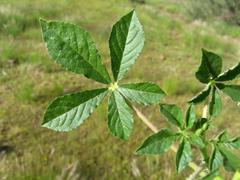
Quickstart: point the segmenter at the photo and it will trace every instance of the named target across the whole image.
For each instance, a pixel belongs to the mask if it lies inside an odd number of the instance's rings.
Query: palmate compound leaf
[[[188,103],[192,103],[197,104],[205,100],[209,95],[211,91],[211,86],[207,85],[200,93],[195,96],[190,100],[189,99]]]
[[[238,64],[231,68],[220,74],[216,80],[217,81],[229,81],[235,79],[239,74],[240,76],[240,61]]]
[[[144,45],[144,32],[142,26],[139,21],[136,13],[134,10],[124,16],[113,26],[109,41],[110,52],[111,58],[111,65],[113,74],[115,81],[122,79],[130,67],[132,65],[133,65],[136,59],[140,53]]]
[[[48,107],[44,115],[44,120],[43,118],[42,126],[45,127],[58,131],[69,131],[79,126],[88,117],[101,102],[107,93],[107,89],[103,88],[104,89],[99,89],[80,92],[61,96],[55,99]]]
[[[228,85],[220,83],[217,83],[216,86],[224,93],[229,96],[230,96],[233,101],[240,102],[240,85]]]
[[[183,117],[181,109],[177,106],[176,105],[168,104],[160,104],[160,109],[161,113],[165,116],[168,121],[179,127],[183,127]]]
[[[127,140],[129,137],[133,129],[133,123],[134,123],[132,114],[125,100],[120,93],[116,90],[114,91],[113,91],[111,96],[109,100],[108,109],[108,126],[113,135],[114,135],[124,140]]]
[[[202,61],[200,66],[198,70],[195,75],[198,80],[203,83],[208,83],[211,79],[215,79],[221,73],[222,67],[222,61],[221,57],[212,52],[210,52],[204,49],[202,49]]]
[[[217,89],[214,87],[212,90],[212,98],[210,102],[209,109],[209,114],[214,117],[218,116],[220,114],[222,107],[221,98],[219,93]]]
[[[140,83],[126,84],[120,85],[119,89],[118,89],[125,97],[131,101],[144,105],[156,104],[160,102],[160,101],[165,95],[164,91],[157,85],[153,83],[145,82],[144,83]]]
[[[183,139],[178,149],[176,157],[176,163],[177,171],[178,173],[182,171],[188,164],[192,159],[192,153],[191,146],[189,142],[187,140]]]
[[[170,130],[168,129],[163,129],[158,132],[159,133],[154,134],[147,138],[141,146],[137,149],[136,153],[140,155],[145,155],[143,154],[150,155],[154,155],[161,154],[167,151],[170,147],[176,140],[178,136]]]
[[[43,36],[45,42],[49,53],[53,60],[67,70],[80,74],[82,74],[88,78],[92,79],[105,84],[109,84],[111,81],[108,73],[106,69],[102,63],[100,55],[97,49],[88,32],[77,26],[73,24],[63,22],[51,21],[47,21],[40,18],[40,23],[42,28]]]

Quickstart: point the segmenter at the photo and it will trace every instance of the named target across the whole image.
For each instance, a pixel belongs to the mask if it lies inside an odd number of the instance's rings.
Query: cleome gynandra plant
[[[97,49],[88,32],[73,24],[55,21],[48,21],[40,19],[43,35],[49,53],[53,60],[67,70],[83,75],[88,78],[96,81],[105,84],[105,88],[96,89],[73,93],[58,97],[49,105],[44,115],[42,126],[58,131],[69,131],[81,125],[90,115],[108,94],[109,95],[108,110],[108,126],[112,134],[124,140],[128,139],[133,129],[134,120],[131,109],[135,110],[133,103],[144,105],[159,104],[162,99],[166,94],[158,85],[150,82],[122,84],[119,82],[135,62],[141,51],[144,45],[144,31],[134,10],[121,18],[113,27],[109,41],[110,54],[111,58],[112,79],[102,62],[101,57]],[[210,132],[213,121],[221,111],[222,107],[219,90],[228,95],[235,101],[240,101],[240,86],[224,84],[223,82],[235,79],[240,73],[240,63],[227,71],[221,73],[222,65],[222,61],[220,57],[214,53],[203,50],[202,62],[196,74],[197,79],[201,82],[207,84],[206,88],[200,93],[189,101],[189,105],[184,119],[182,109],[172,104],[160,104],[160,111],[175,128],[165,128],[147,138],[144,142],[138,149],[136,153],[140,155],[155,155],[164,153],[178,142],[179,146],[177,151],[176,160],[176,164],[177,172],[181,172],[187,166],[192,163],[195,167],[199,167],[193,162],[194,156],[198,157],[200,153],[204,167],[208,169],[205,179],[217,175],[222,164],[223,164],[226,170],[235,171],[240,168],[240,158],[231,150],[240,148],[240,137],[229,138],[226,130],[211,138],[212,134],[206,132]],[[205,117],[197,117],[195,110],[195,104],[206,101],[209,108],[209,115]],[[210,102],[205,100],[211,94],[211,98]]]

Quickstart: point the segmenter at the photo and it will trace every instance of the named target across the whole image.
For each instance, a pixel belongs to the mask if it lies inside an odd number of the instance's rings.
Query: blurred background
[[[144,27],[146,41],[144,49],[136,63],[126,77],[124,82],[152,81],[157,83],[170,95],[164,100],[169,103],[175,103],[186,110],[186,101],[196,94],[203,86],[195,79],[194,74],[198,67],[201,57],[201,47],[219,53],[223,58],[224,69],[230,67],[238,62],[240,58],[240,4],[239,0],[133,0],[0,0],[0,179],[28,180],[69,179],[181,179],[193,171],[188,169],[178,176],[175,170],[175,153],[169,152],[160,157],[156,156],[138,156],[133,153],[144,139],[152,133],[135,115],[135,130],[127,143],[112,136],[107,127],[107,111],[106,100],[81,127],[68,133],[55,132],[41,127],[41,120],[47,104],[55,97],[69,92],[84,90],[100,86],[99,84],[73,73],[65,71],[51,60],[44,45],[38,20],[40,17],[50,20],[60,20],[75,23],[89,31],[102,55],[105,64],[109,70],[110,64],[108,45],[108,40],[112,26],[120,17],[129,12],[132,8],[136,8],[140,20]],[[223,102],[225,108],[213,127],[212,134],[228,127],[232,135],[239,135],[240,123],[240,108],[224,95]],[[167,126],[156,105],[151,107],[139,107],[158,128]],[[229,179],[232,175],[223,173],[224,179]],[[201,115],[201,105],[198,109],[198,114]]]

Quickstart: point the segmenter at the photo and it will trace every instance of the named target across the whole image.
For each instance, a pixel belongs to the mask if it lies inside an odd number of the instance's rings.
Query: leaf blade
[[[236,149],[239,149],[240,147],[240,137],[237,137],[227,142],[227,144],[228,144],[232,147]]]
[[[131,112],[130,109],[125,101],[125,100],[119,92],[115,90],[112,94],[109,100],[108,111],[108,126],[110,130],[113,135],[118,137],[124,140],[127,140],[129,137],[133,129],[133,117]]]
[[[191,146],[189,142],[183,139],[182,142],[179,147],[177,153],[176,158],[176,162],[177,172],[180,173],[184,168],[185,170],[185,168],[192,159],[192,155]]]
[[[191,104],[188,109],[186,115],[186,127],[188,128],[192,128],[194,123],[196,120],[196,116],[194,104]]]
[[[215,117],[219,115],[222,109],[221,97],[220,96],[217,89],[214,87],[212,91],[212,97],[209,107],[209,114],[214,117]]]
[[[210,157],[209,163],[209,167],[210,171],[213,171],[218,170],[223,163],[223,157],[220,151],[217,147],[214,147]]]
[[[163,129],[159,131],[159,132],[148,137],[141,146],[137,149],[136,153],[140,155],[149,154],[153,155],[160,154],[161,154],[167,151],[170,147],[175,141],[177,137],[178,136],[171,131],[172,130],[167,129]]]
[[[235,171],[239,169],[240,167],[240,158],[234,154],[224,146],[220,146],[220,150],[224,158],[224,166],[226,170],[231,171]]]
[[[217,81],[229,81],[235,79],[240,73],[240,62],[231,68],[220,74],[216,80]]]
[[[222,61],[221,57],[214,53],[206,50],[204,49],[202,49],[202,61],[200,66],[198,70],[195,75],[198,80],[203,83],[207,83],[212,79],[216,78],[221,72],[222,68]]]
[[[122,79],[126,72],[127,72],[131,65],[133,65],[135,61],[140,53],[143,47],[144,43],[144,34],[142,26],[139,21],[135,11],[134,10],[124,16],[113,26],[109,41],[109,45],[111,58],[111,66],[115,81]]]
[[[211,86],[207,85],[203,90],[204,91],[202,91],[191,99],[191,100],[188,101],[188,103],[192,103],[197,104],[203,101],[207,98],[210,93],[211,89]]]
[[[240,100],[240,85],[226,85],[221,83],[217,83],[216,85],[221,91],[227,95],[234,101],[239,102]]]
[[[177,125],[179,127],[183,127],[183,118],[181,109],[175,105],[169,104],[160,104],[160,110],[164,116],[165,116],[167,120],[175,125]]]
[[[196,146],[196,147],[200,148],[200,149],[205,147],[205,144],[202,138],[199,136],[195,134],[192,134],[190,138],[191,145],[192,144]]]
[[[157,85],[153,83],[145,82],[143,83],[126,84],[120,85],[119,91],[128,99],[131,101],[138,103],[138,104],[147,105],[159,103],[160,101],[165,95],[164,91]]]
[[[90,115],[94,110],[101,102],[107,93],[107,89],[95,89],[97,90],[93,90],[76,93],[66,95],[56,98],[48,107],[44,115],[42,126],[45,127],[58,131],[69,131],[77,127],[81,124],[82,124],[84,120],[90,116]]]
[[[79,74],[83,74],[86,77],[105,84],[109,84],[111,82],[110,77],[105,67],[103,66],[100,55],[97,49],[88,32],[77,26],[73,24],[55,21],[47,21],[40,18],[40,24],[42,28],[43,38],[46,43],[47,48],[49,54],[55,62],[59,64],[65,69]]]

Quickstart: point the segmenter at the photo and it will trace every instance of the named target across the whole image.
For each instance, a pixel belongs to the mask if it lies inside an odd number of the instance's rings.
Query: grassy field
[[[42,38],[38,19],[41,17],[46,19],[63,20],[78,24],[90,32],[98,47],[101,52],[105,64],[110,67],[109,59],[108,40],[113,23],[133,8],[136,8],[140,20],[144,27],[146,41],[144,49],[137,62],[124,81],[153,81],[159,84],[169,95],[164,102],[175,103],[186,109],[186,101],[203,88],[193,76],[200,61],[202,47],[214,51],[224,58],[224,68],[229,67],[238,62],[240,57],[240,27],[227,25],[222,22],[211,22],[193,21],[186,15],[184,6],[177,0],[147,0],[146,4],[134,4],[126,0],[42,0],[1,0],[0,7],[0,147],[8,147],[8,152],[0,155],[0,179],[31,179],[36,180],[61,179],[181,179],[192,171],[189,169],[180,175],[176,175],[174,153],[169,152],[162,157],[155,156],[141,157],[134,154],[135,150],[151,132],[135,115],[135,129],[129,141],[125,142],[113,137],[107,128],[107,109],[105,101],[81,127],[69,133],[59,133],[41,127],[41,118],[48,103],[55,97],[73,91],[99,87],[99,84],[80,76],[63,70],[49,58]],[[230,128],[232,134],[239,134],[240,124],[239,118],[240,108],[229,99],[224,96],[224,103],[226,107],[217,120],[213,132],[221,129]],[[167,125],[159,112],[158,106],[151,107],[139,107],[159,128]],[[225,178],[229,178],[232,174],[223,174]],[[201,114],[200,107],[197,114]]]

